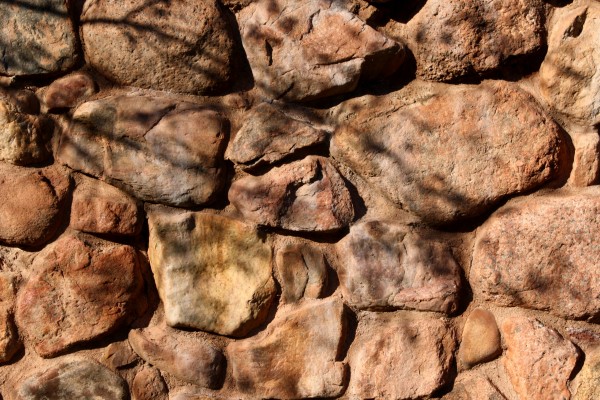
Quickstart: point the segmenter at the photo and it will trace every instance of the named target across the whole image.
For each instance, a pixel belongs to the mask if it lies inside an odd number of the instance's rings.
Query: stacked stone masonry
[[[600,400],[600,0],[19,0],[0,3],[0,400],[232,400],[283,399]]]

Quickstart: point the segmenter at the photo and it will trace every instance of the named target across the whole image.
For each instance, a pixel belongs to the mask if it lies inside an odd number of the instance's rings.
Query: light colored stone
[[[575,187],[582,187],[591,186],[598,183],[600,179],[600,137],[599,133],[592,129],[584,132],[570,132],[574,149],[574,159],[571,173],[569,179],[569,185]]]
[[[502,353],[500,333],[493,314],[489,311],[479,308],[477,308],[470,313],[463,329],[461,344],[458,356],[459,362],[463,364],[466,368],[470,368],[480,363],[492,360]]]
[[[86,2],[81,19],[84,48],[87,62],[98,71],[119,84],[160,90],[199,94],[225,90],[236,76],[232,63],[235,55],[234,30],[228,25],[228,18],[216,0],[179,0],[166,2],[162,1],[149,3],[144,0],[123,1],[109,0],[95,0]]]
[[[267,240],[254,229],[237,220],[226,217],[203,213],[174,213],[155,211],[149,214],[150,237],[148,254],[160,297],[163,302],[167,325],[200,329],[224,335],[243,336],[264,320],[275,293],[275,287],[272,275],[272,250]]]
[[[42,102],[47,110],[58,110],[66,108],[72,108],[96,92],[96,86],[94,81],[90,75],[84,72],[77,72],[53,81],[44,92],[42,98]]]
[[[54,357],[76,344],[90,341],[114,331],[124,325],[144,309],[144,301],[140,297],[144,286],[136,250],[129,246],[116,244],[85,236],[75,236],[67,234],[43,249],[35,258],[31,266],[31,276],[17,293],[16,318],[20,333],[24,332],[29,342],[41,357]]]
[[[547,311],[566,318],[589,318],[600,315],[600,276],[597,272],[597,263],[600,258],[600,251],[595,238],[600,229],[600,218],[598,211],[600,204],[600,187],[591,187],[570,191],[560,191],[540,196],[522,199],[509,203],[493,215],[477,232],[469,280],[476,298],[487,300],[502,306],[519,306]]]
[[[227,356],[232,369],[232,377],[238,390],[254,398],[275,398],[288,399],[322,397],[337,397],[344,391],[345,363],[340,361],[340,345],[343,338],[344,314],[343,303],[338,299],[330,298],[323,300],[310,300],[295,308],[280,308],[275,318],[263,332],[251,338],[231,343],[227,349]]]
[[[300,2],[293,0],[259,0],[242,10],[238,16],[244,46],[257,85],[268,97],[293,101],[306,101],[353,91],[361,79],[381,78],[394,72],[404,60],[404,47],[379,33],[335,1],[331,0],[312,0]]]
[[[448,394],[444,395],[441,400],[507,400],[505,396],[493,385],[487,377],[479,374],[467,375],[461,374],[454,383],[452,391]]]
[[[372,185],[382,190],[391,200],[417,215],[429,224],[446,225],[470,219],[486,213],[507,197],[537,188],[557,176],[563,163],[567,162],[567,148],[559,126],[553,122],[531,97],[513,84],[499,81],[488,81],[476,86],[427,83],[417,81],[400,91],[380,97],[368,97],[349,102],[350,115],[335,132],[331,146],[332,155],[349,166]]]
[[[408,399],[426,397],[449,381],[451,364],[455,341],[453,333],[444,319],[433,318],[408,312],[397,313],[368,313],[361,316],[356,336],[349,350],[348,359],[351,370],[350,381],[347,393],[349,399]]]
[[[569,400],[571,395],[567,385],[570,375],[576,364],[578,356],[576,347],[554,330],[546,327],[537,320],[524,317],[514,317],[504,322],[501,327],[507,350],[503,359],[503,364],[519,398],[531,400]]]
[[[450,313],[457,309],[460,286],[460,269],[448,247],[442,242],[435,239],[435,232],[414,228],[389,221],[368,221],[351,226],[349,234],[336,245],[338,260],[337,270],[341,289],[345,299],[351,306],[363,309],[409,309]]]
[[[348,226],[354,217],[354,210],[350,194],[343,179],[336,169],[325,157],[310,156],[300,161],[274,168],[264,175],[256,177],[246,176],[232,183],[228,195],[230,202],[241,212],[244,217],[261,225],[283,228],[294,231],[334,231]]]
[[[276,263],[277,273],[281,287],[281,300],[285,303],[293,303],[298,301],[304,297],[309,298],[320,298],[327,284],[327,268],[324,255],[321,251],[307,244],[291,243],[278,250],[276,257]]]
[[[587,400],[600,398],[600,346],[598,346],[599,342],[598,341],[596,347],[585,352],[585,361],[581,369],[573,381],[571,385],[573,393],[573,400]]]
[[[75,110],[70,128],[62,135],[57,156],[59,161],[74,169],[104,180],[130,193],[141,200],[166,204],[180,207],[198,205],[212,201],[223,184],[223,154],[226,146],[227,124],[224,118],[218,113],[194,104],[181,102],[166,98],[130,94],[110,97],[85,103]]]

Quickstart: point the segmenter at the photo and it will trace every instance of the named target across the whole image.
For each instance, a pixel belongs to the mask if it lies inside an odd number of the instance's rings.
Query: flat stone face
[[[86,4],[82,16],[82,36],[87,62],[98,71],[117,83],[130,86],[195,94],[215,92],[224,90],[235,77],[231,62],[234,57],[234,46],[233,31],[227,21],[227,17],[218,2],[211,0],[157,2],[149,3],[144,0],[124,1],[112,0],[95,0]]]
[[[0,243],[17,246],[38,246],[49,240],[57,228],[63,210],[70,185],[69,175],[65,170],[55,167],[40,169],[23,168],[0,163],[0,225]]]
[[[337,272],[342,292],[350,305],[363,309],[410,309],[450,313],[456,310],[461,283],[459,273],[460,269],[448,247],[443,243],[432,238],[433,232],[413,228],[389,221],[369,221],[351,226],[349,234],[336,245],[339,263]]]
[[[327,268],[324,255],[321,251],[307,244],[288,244],[277,251],[276,258],[276,269],[281,288],[281,301],[285,303],[293,303],[298,301],[304,297],[309,298],[320,298],[325,290],[327,283]]]
[[[250,63],[256,84],[268,97],[293,101],[305,101],[353,91],[361,78],[370,79],[383,77],[395,71],[404,59],[404,47],[380,34],[356,16],[330,0],[312,0],[300,2],[292,0],[260,0],[241,11],[238,17],[244,47]]]
[[[505,306],[519,306],[547,311],[563,317],[577,319],[594,317],[600,315],[600,278],[597,267],[600,251],[596,243],[596,237],[600,229],[600,217],[597,211],[600,206],[600,190],[597,186],[573,191],[563,191],[510,203],[493,215],[477,232],[470,274],[470,282],[475,296]]]
[[[480,363],[492,360],[502,353],[500,333],[493,314],[485,309],[477,308],[470,313],[463,329],[462,337],[459,354],[459,360],[465,367],[469,368]]]
[[[31,275],[18,292],[16,308],[16,319],[20,331],[25,332],[29,340],[38,354],[43,357],[53,357],[63,352],[75,344],[89,341],[109,333],[122,326],[138,313],[144,302],[140,297],[143,289],[143,283],[136,251],[131,246],[120,245],[89,237],[67,235],[47,246],[36,256],[31,266]]]
[[[544,60],[540,67],[539,79],[541,92],[548,104],[557,112],[566,117],[589,126],[600,123],[600,38],[598,34],[600,27],[600,5],[596,2],[591,2],[582,7],[574,6],[563,10],[555,16],[556,23],[551,27],[548,43],[548,51]]]
[[[159,326],[138,330],[132,330],[129,334],[129,341],[134,351],[147,362],[171,374],[177,378],[195,385],[215,389],[220,385],[225,369],[225,359],[222,353],[211,345],[203,341],[184,336],[175,332],[170,332]]]
[[[464,76],[482,74],[495,70],[511,59],[539,53],[545,44],[545,7],[542,0],[436,0],[427,2],[421,9],[407,24],[406,40],[415,57],[417,64],[417,75],[428,80],[446,81]]]
[[[63,0],[24,0],[16,2],[3,2],[0,6],[0,21],[5,21],[0,28],[0,36],[2,40],[0,51],[3,55],[0,65],[0,73],[11,76],[20,75],[32,75],[61,72],[65,71],[75,66],[79,58],[79,48],[74,28],[68,14],[67,2]]]
[[[75,399],[125,400],[129,398],[126,382],[108,369],[94,362],[86,360],[77,360],[79,361],[64,362],[54,365],[49,369],[33,375],[25,379],[19,387],[17,394],[17,400]]]
[[[332,231],[348,226],[354,217],[354,209],[349,192],[343,179],[336,169],[325,157],[310,156],[300,161],[274,168],[264,175],[256,177],[247,176],[232,183],[228,195],[230,202],[241,212],[244,217],[261,225],[283,228],[294,231]]]
[[[226,158],[239,165],[244,169],[249,170],[258,166],[272,164],[323,142],[327,139],[328,134],[324,126],[320,126],[307,109],[299,108],[286,108],[266,103],[262,103],[250,111],[244,118],[245,122],[242,126],[229,146],[225,154]]]
[[[251,338],[231,343],[227,349],[227,357],[232,369],[232,376],[238,390],[255,398],[281,398],[286,399],[324,397],[336,397],[344,391],[345,364],[339,360],[340,344],[343,338],[344,312],[343,303],[338,299],[330,298],[325,300],[316,300],[308,301],[295,308],[280,308],[275,318],[263,332]]]
[[[331,146],[331,153],[337,159],[347,164],[370,184],[380,189],[393,201],[422,218],[427,224],[446,225],[486,213],[506,197],[533,189],[556,177],[562,162],[567,159],[566,148],[559,126],[552,121],[530,96],[509,83],[488,81],[476,86],[415,83],[404,90],[390,95],[365,100],[353,119],[341,125],[335,133]]]
[[[47,110],[57,110],[74,107],[79,103],[96,92],[96,86],[94,81],[89,74],[82,72],[77,72],[56,80],[50,84],[43,94],[42,101]]]
[[[224,335],[243,336],[263,321],[275,294],[275,286],[272,276],[272,250],[266,239],[254,229],[237,220],[226,217],[201,213],[167,213],[158,211],[149,213],[150,238],[148,255],[160,297],[163,302],[167,324],[171,326],[199,329]]]
[[[131,95],[120,95],[85,103],[76,109],[69,129],[61,138],[57,156],[59,161],[74,169],[99,178],[123,189],[142,200],[182,207],[203,204],[211,201],[222,186],[223,177],[222,162],[228,133],[226,120],[219,114],[194,104],[178,102],[165,98]]]
[[[349,350],[348,359],[351,370],[350,381],[347,392],[348,398],[401,399],[417,398],[427,396],[443,385],[448,382],[453,351],[455,346],[455,340],[445,321],[441,319],[418,315],[407,312],[398,313],[371,313],[362,315],[354,341]]]
[[[519,398],[535,400],[570,399],[570,394],[567,383],[577,361],[578,355],[576,347],[554,330],[546,327],[535,319],[519,317],[505,321],[501,328],[507,349],[503,359],[503,364]]]
[[[447,394],[442,397],[442,400],[506,400],[506,397],[498,391],[498,389],[484,376],[476,374],[468,376],[459,375],[459,376],[454,383],[452,392]]]
[[[600,398],[600,387],[598,383],[600,380],[600,348],[597,343],[596,347],[589,349],[585,352],[585,361],[581,369],[581,370],[573,381],[571,386],[573,393],[572,400],[583,400]]]

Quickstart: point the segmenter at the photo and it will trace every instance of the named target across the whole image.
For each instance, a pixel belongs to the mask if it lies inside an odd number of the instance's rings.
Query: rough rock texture
[[[74,27],[68,15],[67,2],[63,0],[22,0],[0,3],[0,21],[4,21],[0,28],[0,51],[2,58],[0,65],[0,73],[6,75],[31,75],[63,72],[75,66],[79,58],[79,46]]]
[[[344,326],[344,305],[339,299],[332,298],[324,300],[311,300],[298,307],[280,310],[275,318],[263,332],[256,336],[245,340],[232,343],[227,347],[227,356],[232,369],[233,378],[238,389],[255,398],[282,398],[287,399],[313,397],[334,397],[340,395],[344,389],[345,365],[339,358]]]
[[[584,400],[600,398],[600,385],[597,384],[600,382],[600,346],[596,342],[597,346],[585,352],[585,362],[573,383],[572,388],[575,387],[575,391],[572,398],[574,400]]]
[[[425,79],[446,81],[468,75],[481,74],[492,71],[508,62],[515,62],[515,58],[537,54],[544,50],[545,40],[545,12],[543,0],[433,0],[426,2],[422,9],[408,22],[405,37],[408,46],[414,54],[417,65],[417,75]]]
[[[289,109],[267,103],[262,103],[244,116],[244,123],[229,146],[225,154],[226,158],[239,165],[244,169],[249,170],[258,166],[272,164],[322,143],[328,138],[327,128],[318,123],[315,117],[311,115],[308,109],[293,108]]]
[[[120,377],[101,365],[88,360],[77,360],[73,361],[60,363],[47,370],[36,373],[26,379],[19,385],[16,400],[74,399],[90,399],[123,400],[129,399],[127,385]]]
[[[310,156],[300,161],[274,168],[264,175],[258,177],[247,176],[232,183],[228,196],[231,203],[241,212],[244,217],[259,224],[296,231],[332,231],[348,226],[354,217],[354,209],[350,194],[342,177],[331,163],[323,157]]]
[[[28,169],[0,163],[0,226],[0,243],[16,246],[38,246],[48,241],[57,229],[69,190],[70,182],[69,176],[65,170],[55,167],[51,167],[43,169]]]
[[[404,60],[404,47],[379,33],[356,16],[332,0],[312,0],[301,2],[293,0],[259,0],[243,10],[239,16],[243,44],[250,63],[256,84],[268,97],[293,101],[306,101],[353,91],[361,79],[377,79],[393,73]]]
[[[548,51],[540,69],[540,90],[546,101],[554,111],[565,117],[582,123],[586,125],[592,125],[600,123],[600,37],[597,33],[600,29],[600,4],[594,0],[583,6],[573,6],[561,12],[556,14],[556,22],[551,29],[548,42]]]
[[[571,173],[569,179],[569,185],[576,187],[584,187],[593,185],[598,183],[600,179],[600,136],[598,131],[588,128],[581,132],[574,132],[572,129],[570,133],[574,148],[574,159]]]
[[[389,221],[369,221],[351,226],[349,234],[336,245],[339,262],[338,273],[341,289],[345,299],[350,305],[363,309],[410,309],[451,313],[456,310],[460,285],[460,269],[448,247],[444,243],[434,239],[435,233],[414,228]]]
[[[215,389],[220,385],[225,369],[225,359],[221,352],[208,343],[190,338],[174,332],[170,332],[164,328],[156,326],[140,330],[132,330],[129,334],[129,341],[134,351],[147,362],[171,374],[177,378],[195,385]]]
[[[56,80],[50,84],[43,94],[42,101],[47,110],[58,110],[66,108],[72,108],[96,92],[96,86],[94,80],[89,74],[81,72],[77,72]]]
[[[138,87],[195,94],[219,91],[225,89],[235,76],[232,67],[234,52],[234,37],[227,17],[216,0],[172,1],[158,1],[150,2],[139,0],[125,2],[114,0],[95,0],[87,3],[82,16],[82,37],[87,61],[94,68],[117,83]]]
[[[533,400],[570,399],[570,394],[567,384],[570,375],[575,366],[578,356],[576,347],[554,330],[546,327],[537,320],[523,317],[516,317],[502,323],[502,331],[507,349],[503,360],[503,364],[517,393],[520,398]]]
[[[372,99],[372,103],[357,107],[355,118],[343,124],[335,133],[331,148],[332,155],[347,164],[374,186],[382,189],[389,198],[432,224],[448,224],[477,216],[488,211],[506,197],[536,188],[556,176],[560,165],[566,158],[566,147],[559,128],[530,97],[510,83],[489,81],[477,86],[416,83],[405,90],[408,99],[399,99],[404,93]]]
[[[57,157],[63,163],[74,169],[102,179],[129,192],[141,200],[179,206],[199,205],[211,201],[222,185],[222,164],[228,131],[228,124],[220,114],[191,103],[178,102],[165,98],[134,95],[120,95],[85,103],[75,110],[70,128],[61,138]]]
[[[600,217],[597,212],[600,205],[600,187],[591,187],[574,191],[564,191],[510,203],[496,213],[478,230],[470,274],[470,281],[475,295],[500,305],[509,306],[520,306],[547,311],[568,318],[586,318],[600,315],[600,277],[597,272],[597,264],[600,254],[595,237],[600,229]]]
[[[134,351],[133,351],[128,341],[124,341],[111,343],[104,351],[100,360],[105,365],[114,370],[128,366],[140,360]]]
[[[272,275],[272,251],[264,236],[240,221],[226,217],[202,213],[172,214],[158,211],[149,214],[150,237],[148,254],[156,283],[165,311],[166,321],[170,326],[194,328],[226,335],[243,336],[263,321],[274,296],[275,287]]]
[[[462,334],[462,338],[460,348],[458,355],[459,362],[468,368],[480,363],[492,360],[502,353],[500,333],[493,314],[489,311],[479,308],[472,311],[467,318]]]
[[[73,192],[70,227],[85,232],[103,234],[130,235],[136,235],[141,231],[142,219],[139,206],[135,200],[120,190],[103,182],[80,175],[76,175],[76,186]]]
[[[132,396],[132,400],[168,400],[168,389],[159,371],[155,368],[147,366],[144,367],[136,374],[131,387]]]
[[[140,298],[143,285],[137,253],[133,248],[83,236],[66,235],[51,244],[36,256],[31,266],[31,276],[19,291],[17,299],[16,318],[20,331],[24,333],[39,355],[43,357],[51,357],[63,352],[75,344],[92,340],[111,332],[127,323],[143,306],[144,300]]]
[[[15,295],[16,287],[14,274],[9,272],[0,272],[0,363],[5,363],[9,361],[21,347],[21,342],[19,338],[14,319],[13,311],[15,299]]]
[[[281,300],[285,303],[293,303],[299,301],[302,297],[311,298],[320,298],[325,290],[327,283],[327,268],[324,255],[321,251],[307,244],[295,244],[289,244],[279,250],[276,255],[276,266],[277,274],[281,287]]]
[[[448,381],[453,350],[455,346],[453,333],[443,319],[422,316],[407,312],[398,313],[370,313],[362,316],[355,339],[350,348],[348,358],[351,371],[350,381],[347,393],[350,398],[406,399],[427,396]]]
[[[459,377],[455,382],[452,392],[442,397],[442,400],[506,400],[505,396],[499,392],[497,388],[491,383],[489,379],[481,375],[473,375],[475,376]]]

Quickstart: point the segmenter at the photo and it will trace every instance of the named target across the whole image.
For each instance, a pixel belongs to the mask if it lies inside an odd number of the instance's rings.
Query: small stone
[[[295,308],[280,308],[275,318],[264,331],[251,338],[231,343],[227,349],[227,356],[232,369],[232,377],[238,390],[254,398],[289,398],[337,397],[344,391],[345,363],[338,361],[344,326],[344,305],[339,299],[331,298],[323,300],[310,300]]]
[[[225,359],[221,351],[206,342],[189,338],[183,335],[168,331],[164,328],[155,326],[141,330],[132,330],[129,334],[129,341],[135,352],[147,362],[183,381],[199,386],[216,389],[220,386],[225,370]]]
[[[83,232],[102,234],[111,234],[127,236],[135,236],[141,231],[142,218],[139,205],[133,198],[116,188],[101,181],[78,174],[75,179],[76,185],[73,195],[71,210],[71,227]]]
[[[133,351],[128,342],[129,341],[113,342],[104,350],[101,361],[105,365],[114,370],[128,366],[139,360],[138,356]]]
[[[477,374],[466,377],[461,374],[454,383],[452,392],[443,396],[440,400],[507,400],[505,396],[499,392],[495,386],[491,383],[489,379],[482,375]]]
[[[233,182],[229,191],[229,200],[242,214],[245,218],[262,225],[277,227],[294,231],[334,231],[348,226],[354,217],[354,210],[350,194],[343,179],[336,169],[325,157],[310,156],[300,161],[274,168],[264,175],[258,177],[248,176]]]
[[[26,114],[35,115],[40,114],[40,104],[38,98],[34,92],[30,90],[24,89],[19,90],[19,89],[14,90],[8,89],[0,89],[0,99],[4,102],[12,105],[17,112]]]
[[[569,185],[573,187],[585,187],[594,185],[598,183],[600,179],[600,137],[599,132],[592,130],[581,132],[575,132],[571,131],[570,134],[572,140],[575,153],[572,169],[569,179]]]
[[[571,385],[573,393],[572,400],[581,400],[600,399],[600,347],[596,347],[585,352],[585,361],[581,369],[573,381]]]
[[[139,310],[143,301],[139,298],[144,288],[137,253],[134,248],[84,236],[75,236],[67,234],[43,249],[34,259],[31,266],[31,276],[19,291],[17,298],[16,318],[20,331],[25,332],[36,351],[41,357],[52,357],[62,353],[75,344],[87,342],[114,331],[128,322]]]
[[[336,245],[339,263],[337,271],[341,289],[345,299],[352,306],[362,309],[408,309],[453,313],[457,308],[460,285],[460,269],[447,245],[435,239],[435,232],[418,229],[389,221],[368,221],[351,226],[349,234]]]
[[[571,342],[565,339],[553,329],[548,328],[538,321],[534,319],[522,317],[515,317],[504,322],[501,327],[507,350],[503,359],[503,365],[519,398],[531,400],[570,399],[571,395],[567,385],[570,376],[576,364],[578,357],[577,349]]]
[[[158,369],[149,366],[145,366],[137,372],[134,378],[131,389],[132,396],[132,400],[168,400],[168,389]]]
[[[478,308],[472,311],[469,315],[463,328],[462,339],[458,357],[460,362],[468,368],[472,367],[483,362],[491,361],[502,353],[501,344],[500,333],[493,314],[486,310]]]
[[[348,356],[351,373],[347,396],[352,399],[408,399],[426,397],[449,381],[453,353],[455,345],[454,335],[444,319],[433,318],[408,312],[397,313],[369,313],[361,316],[355,339],[350,348]]]
[[[276,267],[282,290],[281,298],[284,303],[293,303],[299,301],[302,297],[311,298],[320,298],[327,284],[327,268],[323,253],[319,250],[307,244],[288,244],[277,252],[276,259]]]
[[[263,322],[275,294],[275,285],[272,276],[272,250],[265,237],[240,221],[226,217],[203,213],[183,213],[155,211],[149,213],[150,237],[148,255],[160,297],[163,302],[167,324],[171,326],[199,329],[223,335],[243,336]]]
[[[0,272],[0,363],[5,363],[11,360],[14,355],[21,347],[21,343],[14,320],[14,315],[13,311],[14,307],[16,287],[13,273],[9,272]]]
[[[77,72],[61,78],[51,83],[43,94],[43,102],[47,110],[58,110],[66,108],[72,108],[96,92],[96,86],[94,81],[89,74],[82,72]]]
[[[126,382],[108,369],[94,362],[85,360],[58,363],[42,372],[37,373],[25,379],[18,389],[16,400],[81,399],[128,400],[128,391]]]

